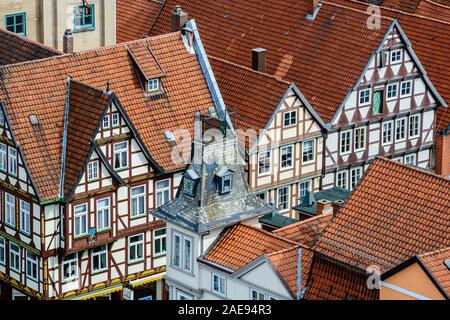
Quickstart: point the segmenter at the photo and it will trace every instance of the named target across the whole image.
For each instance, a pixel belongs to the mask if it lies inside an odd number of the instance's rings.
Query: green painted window
[[[382,106],[383,100],[382,102],[383,96],[383,92],[381,91],[377,91],[374,93],[373,100],[373,112],[374,114],[378,114],[382,112]]]

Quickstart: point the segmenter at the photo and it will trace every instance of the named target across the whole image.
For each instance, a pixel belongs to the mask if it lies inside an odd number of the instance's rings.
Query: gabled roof
[[[323,231],[327,227],[331,221],[333,217],[333,213],[331,212],[329,213],[321,214],[315,217],[310,218],[287,226],[273,231],[273,233],[285,238],[302,244],[309,247],[313,247]]]
[[[237,271],[258,258],[263,255],[290,248],[297,245],[297,243],[263,230],[243,223],[239,223],[226,228],[215,242],[211,246],[203,256],[203,260],[215,263],[230,270]]]
[[[129,54],[127,43],[124,44],[12,65],[0,67],[1,84],[0,91],[0,99],[10,120],[13,133],[22,149],[32,177],[43,200],[52,200],[59,197],[59,184],[61,168],[61,153],[66,101],[66,80],[68,76],[89,86],[106,89],[109,81],[109,90],[116,95],[135,128],[139,138],[143,143],[144,152],[150,158],[150,162],[156,169],[164,172],[184,169],[184,163],[175,163],[170,157],[173,147],[164,137],[164,132],[168,130],[183,129],[192,134],[194,114],[198,111],[207,112],[208,108],[215,106],[197,55],[189,53],[184,43],[180,31],[156,37],[141,39],[129,44],[135,46],[149,47],[165,73],[164,84],[165,96],[160,99],[147,99],[136,73],[136,68]],[[39,132],[33,129],[28,118],[31,114],[37,115],[40,123]],[[186,148],[188,153],[191,147],[187,143]],[[148,59],[152,56],[148,50]]]
[[[63,54],[63,53],[27,38],[1,28],[0,29],[0,66],[21,62],[35,60],[54,56]]]
[[[345,264],[364,270],[370,265],[378,265],[382,271],[390,268],[415,255],[448,246],[450,242],[450,192],[450,179],[420,169],[382,158],[377,158],[370,166],[359,184],[322,234],[316,245],[316,250]]]
[[[410,0],[406,1],[402,0],[381,0],[381,6],[387,8],[392,9],[403,12],[431,18],[446,21],[450,21],[450,9],[448,0]]]

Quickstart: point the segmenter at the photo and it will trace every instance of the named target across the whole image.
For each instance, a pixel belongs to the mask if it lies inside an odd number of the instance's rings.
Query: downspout
[[[301,273],[302,269],[301,264],[302,253],[302,249],[300,246],[298,249],[298,253],[297,272],[297,286],[296,299],[299,300],[302,298],[302,290],[301,285],[302,281],[302,277]]]

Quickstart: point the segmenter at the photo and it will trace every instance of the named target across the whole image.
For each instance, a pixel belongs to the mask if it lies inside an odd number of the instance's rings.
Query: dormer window
[[[186,173],[183,178],[183,192],[191,196],[194,196],[196,191],[197,181],[198,181],[200,177],[197,171],[193,166],[186,171]]]
[[[229,193],[232,190],[233,186],[233,176],[234,172],[226,167],[222,167],[216,174],[217,180],[217,184],[220,195],[221,194]]]
[[[160,91],[160,82],[159,78],[153,78],[148,81],[148,93],[152,93]]]

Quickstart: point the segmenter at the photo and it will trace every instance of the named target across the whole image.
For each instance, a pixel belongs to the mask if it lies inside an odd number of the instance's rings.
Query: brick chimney
[[[172,31],[174,32],[178,31],[183,28],[188,20],[188,13],[182,11],[181,7],[178,5],[176,5],[172,13]]]
[[[308,2],[308,6],[307,19],[312,20],[314,20],[317,13],[321,5],[321,0],[305,0]]]
[[[449,126],[446,130],[442,130],[440,133],[436,134],[435,141],[436,139],[436,161],[435,170],[437,174],[442,175],[447,177],[450,176],[450,123]]]
[[[331,201],[324,199],[320,199],[322,200],[318,200],[317,203],[316,215],[324,214],[328,213],[333,212],[333,208],[332,203]]]
[[[74,52],[74,43],[73,34],[71,29],[66,29],[63,38],[63,51],[70,54]]]
[[[266,49],[262,48],[254,48],[256,49],[252,49],[252,68],[253,70],[265,73],[266,71]]]

